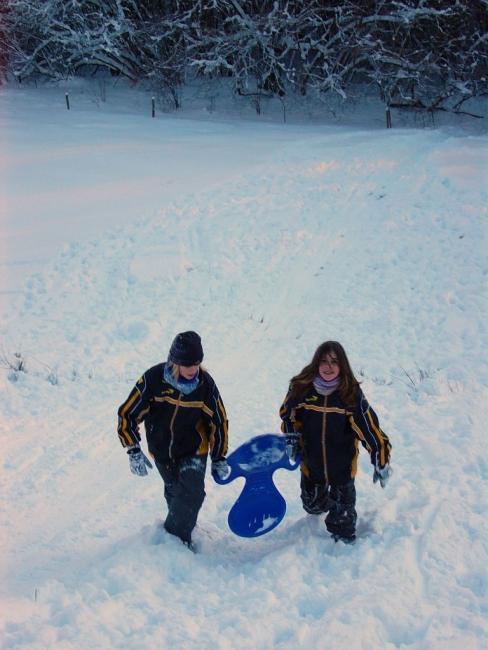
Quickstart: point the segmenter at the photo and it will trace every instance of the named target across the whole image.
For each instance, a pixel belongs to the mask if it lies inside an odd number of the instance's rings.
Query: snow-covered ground
[[[2,468],[0,483],[2,507],[1,646],[7,649],[286,649],[305,648],[362,650],[396,648],[467,650],[487,647],[486,464],[482,433],[488,400],[486,302],[487,136],[458,127],[385,130],[379,126],[300,124],[232,118],[162,115],[153,120],[135,104],[91,101],[88,95],[74,96],[68,113],[61,89],[0,87],[1,288],[0,353],[3,366],[22,364],[24,371],[0,369]],[[279,472],[274,478],[287,500],[288,512],[278,529],[253,541],[232,536],[225,516],[241,489],[240,480],[219,487],[207,476],[207,495],[194,536],[201,550],[195,555],[159,531],[164,512],[161,481],[154,471],[145,479],[133,476],[116,434],[116,410],[142,371],[164,358],[175,332],[195,328],[203,337],[206,366],[217,381],[230,417],[230,450],[253,435],[279,430],[278,410],[290,377],[306,364],[321,340],[341,340],[393,446],[393,476],[385,491],[373,484],[369,462],[363,452],[358,477],[358,542],[352,547],[334,544],[320,519],[304,515],[298,499],[298,472]]]

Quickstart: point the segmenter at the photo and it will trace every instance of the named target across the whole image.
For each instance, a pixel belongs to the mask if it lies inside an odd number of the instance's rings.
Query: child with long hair
[[[291,460],[301,453],[301,496],[303,507],[308,514],[327,513],[325,524],[335,541],[354,542],[356,535],[356,500],[355,479],[360,441],[369,453],[374,470],[372,479],[384,487],[391,474],[389,462],[391,446],[387,436],[380,428],[377,416],[368,403],[354,375],[344,349],[340,343],[333,341],[326,341],[317,348],[311,361],[301,372],[292,378],[285,400],[281,407],[282,430],[286,437],[286,449]]]

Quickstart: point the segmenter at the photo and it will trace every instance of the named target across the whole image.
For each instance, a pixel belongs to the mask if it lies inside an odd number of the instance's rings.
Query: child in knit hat
[[[195,551],[191,536],[205,497],[204,485],[207,457],[210,452],[212,463],[212,473],[224,479],[229,471],[226,458],[228,443],[228,423],[225,409],[216,384],[208,372],[202,368],[203,352],[200,335],[193,331],[179,333],[174,339],[166,362],[160,363],[146,371],[138,381],[118,411],[118,434],[122,446],[128,450],[131,472],[140,476],[147,476],[147,468],[153,466],[140,447],[139,423],[144,422],[149,453],[153,458],[164,483],[164,495],[168,510],[164,525],[166,531],[178,537],[191,549]]]

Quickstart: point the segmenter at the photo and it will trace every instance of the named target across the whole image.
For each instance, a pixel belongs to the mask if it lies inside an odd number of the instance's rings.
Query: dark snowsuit
[[[320,395],[312,385],[298,398],[294,398],[289,391],[280,410],[282,421],[282,432],[299,432],[303,456],[301,467],[301,496],[304,509],[313,515],[328,511],[326,522],[327,529],[334,535],[345,538],[354,538],[357,517],[355,507],[356,495],[354,481],[357,469],[358,447],[359,440],[370,454],[372,464],[383,467],[388,463],[391,446],[387,437],[379,427],[378,418],[359,388],[354,404],[346,406],[337,390],[328,396]]]
[[[164,482],[164,495],[167,503],[168,513],[164,523],[165,529],[170,533],[179,537],[187,544],[191,544],[191,533],[196,524],[198,513],[203,503],[205,497],[204,482],[207,460],[206,456],[196,455],[187,457],[177,461],[164,464],[156,461],[156,466]]]
[[[210,449],[212,460],[217,460],[225,456],[227,449],[228,424],[225,409],[216,385],[210,374],[200,368],[198,385],[195,390],[186,395],[177,391],[173,386],[164,380],[164,362],[151,368],[139,379],[126,400],[118,410],[118,435],[123,447],[140,443],[139,422],[144,422],[149,453],[153,456],[165,486],[164,494],[168,507],[168,513],[165,523],[166,529],[188,543],[205,497],[204,484],[207,456]]]

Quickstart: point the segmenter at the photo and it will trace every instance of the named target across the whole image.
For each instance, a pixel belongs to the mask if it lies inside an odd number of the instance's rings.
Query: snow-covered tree
[[[8,59],[7,34],[6,27],[6,23],[7,7],[4,5],[0,5],[0,85],[5,78],[7,73]]]
[[[170,96],[175,108],[179,105],[178,88],[192,75],[232,77],[237,94],[264,93],[280,96],[293,92],[304,95],[312,91],[320,96],[335,93],[345,97],[353,84],[374,84],[388,104],[439,109],[449,100],[451,107],[469,97],[487,93],[487,30],[488,0],[458,0],[448,3],[437,0],[271,0],[6,0],[0,8],[3,26],[0,30],[1,64],[6,65],[8,52],[10,70],[20,77],[39,74],[53,77],[83,73],[88,67],[100,66],[127,77],[135,82],[143,80],[157,90]]]
[[[488,3],[484,0],[458,0],[452,4],[437,0],[374,2],[374,12],[362,16],[355,29],[355,39],[362,55],[366,77],[379,86],[387,103],[415,107],[424,107],[432,110],[441,107],[444,101],[454,96],[460,100],[486,92],[487,56],[487,14]]]

